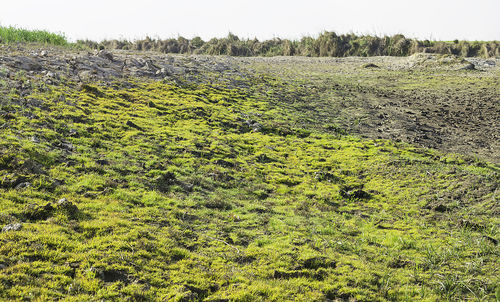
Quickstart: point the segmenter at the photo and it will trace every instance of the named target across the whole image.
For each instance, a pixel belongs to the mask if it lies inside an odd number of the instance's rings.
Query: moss
[[[10,110],[9,130],[0,132],[2,186],[0,190],[0,223],[22,222],[24,226],[20,231],[0,233],[0,299],[139,300],[301,300],[349,299],[363,301],[469,299],[476,298],[493,299],[498,283],[496,266],[500,252],[492,239],[498,240],[498,216],[484,204],[495,208],[494,186],[498,184],[497,168],[479,161],[468,161],[461,157],[383,140],[372,141],[344,135],[336,126],[304,129],[297,125],[299,111],[290,110],[272,93],[266,97],[255,91],[228,88],[217,84],[194,84],[189,87],[128,79],[136,88],[128,90],[94,83],[83,89],[61,86],[31,93],[31,98],[43,100],[43,106]],[[266,86],[293,94],[301,90],[269,77]],[[19,178],[33,185],[22,188],[3,184]],[[246,122],[248,115],[263,131],[250,131]],[[24,109],[38,115],[38,119],[22,119]],[[436,211],[435,203],[446,205],[447,211]],[[452,196],[444,193],[461,191],[468,193]],[[34,133],[40,140],[36,143],[29,139]],[[64,94],[66,102],[56,101]]]

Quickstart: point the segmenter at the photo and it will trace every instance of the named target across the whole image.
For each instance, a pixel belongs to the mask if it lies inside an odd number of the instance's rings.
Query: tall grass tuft
[[[69,44],[68,43],[65,36],[61,34],[52,33],[44,30],[30,30],[19,28],[8,26],[10,27],[4,27],[0,26],[0,43],[30,42],[64,46]]]

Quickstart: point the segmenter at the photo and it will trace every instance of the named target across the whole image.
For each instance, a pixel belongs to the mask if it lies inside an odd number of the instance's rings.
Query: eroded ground
[[[407,58],[395,58],[391,57],[330,59],[314,58],[251,58],[242,60],[256,70],[272,74],[291,82],[301,84],[292,86],[300,88],[294,92],[290,89],[282,89],[283,101],[289,103],[290,110],[299,112],[303,117],[298,123],[317,125],[334,125],[348,132],[370,138],[382,138],[405,142],[446,151],[476,156],[496,163],[500,163],[500,75],[499,60],[485,60],[471,59],[476,65],[474,70],[468,69],[470,63],[457,58],[441,58],[424,54]]]

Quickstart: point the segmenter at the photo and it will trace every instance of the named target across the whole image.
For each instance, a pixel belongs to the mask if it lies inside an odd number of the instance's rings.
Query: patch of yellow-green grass
[[[256,97],[242,90],[204,84],[185,86],[129,79],[128,88],[122,87],[120,82],[108,86],[97,83],[79,89],[70,83],[64,86],[40,88],[29,97],[44,101],[42,106],[16,105],[16,99],[6,110],[14,117],[0,122],[8,124],[0,134],[0,226],[20,222],[24,224],[21,230],[0,233],[0,298],[7,300],[24,299],[111,300],[115,299],[191,301],[223,299],[239,301],[315,301],[328,300],[385,301],[392,300],[421,301],[481,299],[494,300],[498,285],[498,217],[495,202],[498,173],[492,166],[461,160],[460,156],[442,154],[384,140],[367,140],[305,129],[286,123],[292,112],[275,105],[273,98]],[[59,201],[65,197],[75,208]]]

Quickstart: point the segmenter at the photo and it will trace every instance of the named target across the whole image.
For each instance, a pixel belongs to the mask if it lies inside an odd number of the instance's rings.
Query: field
[[[499,301],[499,165],[500,59],[464,59],[449,55],[416,54],[410,57],[334,58],[279,57],[267,58],[242,58],[198,55],[186,56],[133,51],[91,52],[48,46],[0,45],[0,228],[0,300],[135,301]]]

